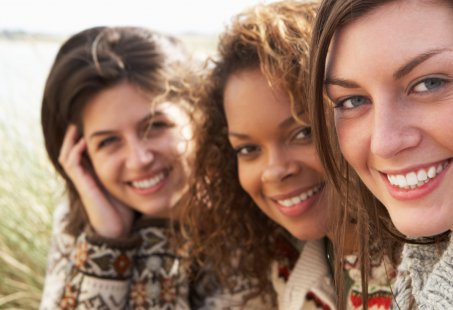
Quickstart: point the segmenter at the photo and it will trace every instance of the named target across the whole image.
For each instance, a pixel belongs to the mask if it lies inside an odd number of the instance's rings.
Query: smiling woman
[[[409,243],[405,245],[396,286],[396,306],[411,307],[410,297],[422,309],[450,308],[453,303],[451,291],[453,272],[453,245],[451,241],[434,244],[436,240],[448,239],[453,227],[453,207],[451,162],[453,157],[453,144],[451,140],[453,107],[453,8],[451,2],[438,0],[422,1],[397,0],[391,1],[368,1],[364,4],[356,0],[340,2],[325,0],[319,13],[325,18],[318,20],[316,28],[320,30],[314,40],[312,73],[314,77],[312,87],[314,119],[334,121],[336,133],[330,132],[331,124],[320,121],[315,123],[319,148],[330,176],[336,184],[341,184],[344,171],[337,170],[344,158],[360,178],[365,211],[364,234],[371,222],[377,221],[379,225],[393,225]],[[330,142],[338,143],[343,157],[335,153]],[[326,106],[323,96],[325,89],[332,106]],[[336,134],[338,141],[325,139]],[[329,118],[333,106],[334,118]]]
[[[85,30],[72,36],[61,47],[48,77],[42,104],[42,125],[48,154],[57,171],[64,177],[69,201],[57,209],[53,240],[41,309],[107,308],[112,309],[149,309],[153,308],[182,309],[202,307],[208,302],[224,308],[242,301],[242,291],[236,292],[237,298],[223,296],[220,287],[211,284],[212,277],[202,266],[191,264],[186,246],[179,247],[173,241],[178,229],[179,213],[187,189],[193,155],[192,138],[198,116],[189,91],[198,81],[191,70],[190,57],[177,39],[141,28],[127,27],[99,27]]]
[[[283,0],[264,5],[258,5],[237,15],[221,37],[218,48],[218,57],[214,61],[201,91],[199,104],[207,116],[201,134],[196,136],[197,152],[195,164],[194,190],[190,192],[192,201],[185,214],[197,245],[193,252],[203,261],[212,262],[223,280],[228,283],[232,274],[241,274],[259,283],[255,294],[267,297],[278,305],[278,309],[336,309],[362,309],[367,300],[362,298],[363,287],[360,281],[355,245],[354,218],[348,216],[348,239],[344,244],[350,248],[337,256],[342,265],[334,272],[346,275],[347,280],[337,284],[340,289],[336,296],[333,282],[332,255],[332,241],[338,232],[330,224],[336,220],[334,210],[340,207],[326,184],[324,171],[312,140],[310,120],[307,111],[308,50],[313,22],[317,9],[317,3]],[[387,283],[392,281],[392,265],[386,256],[372,256],[372,270],[369,277],[369,309],[389,309],[391,301],[391,293]],[[232,255],[236,260],[237,264],[231,264]]]
[[[148,216],[163,218],[169,217],[173,207],[186,189],[187,177],[190,171],[189,164],[190,150],[183,145],[191,143],[182,134],[182,128],[186,127],[191,128],[189,116],[178,104],[168,102],[157,104],[151,111],[149,98],[141,93],[137,88],[129,83],[125,82],[101,92],[88,101],[82,115],[83,139],[81,143],[86,146],[86,150],[97,177],[107,191],[125,204]],[[105,214],[101,221],[105,221]],[[146,170],[147,166],[153,166]]]

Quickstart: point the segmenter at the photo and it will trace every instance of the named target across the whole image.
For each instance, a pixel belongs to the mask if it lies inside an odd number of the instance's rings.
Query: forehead
[[[384,69],[399,65],[412,57],[433,49],[453,49],[453,10],[441,2],[433,1],[396,1],[380,6],[367,14],[339,29],[334,36],[329,50],[327,70],[329,75],[334,75],[347,73],[349,69],[367,69],[367,64],[371,64]]]
[[[289,99],[281,89],[277,87],[271,87],[265,76],[261,73],[260,69],[254,69],[250,70],[241,70],[232,75],[228,78],[224,92],[224,107],[227,114],[234,114],[229,112],[237,111],[239,115],[243,116],[245,114],[250,117],[252,112],[256,110],[256,113],[263,112],[264,107],[268,108],[276,108],[282,110],[289,110],[289,105],[283,104],[282,103],[289,103]],[[248,113],[243,113],[244,111],[248,111]]]
[[[181,102],[160,101],[153,104],[154,95],[144,93],[137,87],[128,83],[123,83],[102,91],[93,98],[87,102],[83,111],[82,121],[85,128],[87,127],[118,126],[137,123],[150,116],[164,116],[179,124],[186,124],[189,118],[188,113]]]

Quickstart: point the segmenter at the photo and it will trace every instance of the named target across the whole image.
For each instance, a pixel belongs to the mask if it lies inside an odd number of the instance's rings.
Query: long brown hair
[[[254,7],[236,16],[220,38],[217,58],[210,62],[211,69],[200,92],[200,104],[206,118],[197,139],[198,146],[191,197],[183,218],[188,222],[187,233],[194,245],[193,254],[203,262],[210,262],[225,282],[232,275],[238,274],[247,278],[256,280],[258,294],[264,293],[275,297],[269,280],[271,263],[276,257],[275,238],[282,228],[263,213],[241,187],[238,176],[236,155],[228,140],[226,119],[223,104],[225,84],[232,75],[243,70],[260,69],[272,87],[277,87],[289,96],[293,110],[295,104],[304,105],[306,101],[305,87],[299,83],[307,75],[308,59],[308,46],[310,38],[311,26],[316,10],[316,5],[293,1],[281,1]]]
[[[64,42],[57,54],[47,79],[42,102],[41,121],[47,153],[53,165],[57,171],[64,179],[70,206],[66,228],[67,232],[73,235],[79,234],[87,223],[88,219],[78,193],[72,181],[67,175],[58,161],[59,154],[67,127],[72,123],[81,126],[81,114],[87,102],[95,95],[101,91],[124,81],[136,86],[151,98],[160,94],[166,93],[174,97],[176,93],[168,89],[168,85],[177,83],[175,76],[179,64],[187,61],[188,54],[181,42],[173,37],[161,34],[140,27],[94,27],[77,33]]]
[[[337,234],[334,243],[336,247],[336,271],[337,287],[340,294],[342,285],[341,260],[345,241],[344,228],[348,221],[347,217],[352,214],[357,220],[357,227],[359,238],[359,255],[363,288],[366,288],[370,271],[370,260],[372,253],[370,245],[374,244],[374,249],[388,256],[394,265],[398,264],[401,245],[405,242],[416,243],[430,243],[445,239],[445,235],[437,236],[429,240],[417,241],[407,239],[395,228],[385,207],[370,191],[360,179],[341,154],[335,132],[332,107],[325,95],[324,86],[327,54],[334,35],[339,29],[378,8],[389,3],[401,0],[323,0],[320,5],[317,18],[313,30],[310,55],[309,109],[313,122],[312,127],[315,143],[321,160],[325,168],[328,180],[334,185],[341,197],[341,207],[337,216]],[[424,3],[432,2],[452,6],[451,2],[443,0],[429,0]],[[367,308],[367,295],[365,289],[364,304]]]

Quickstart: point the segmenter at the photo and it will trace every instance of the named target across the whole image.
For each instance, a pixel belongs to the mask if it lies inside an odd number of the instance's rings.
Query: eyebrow
[[[397,70],[395,72],[393,75],[394,79],[396,80],[400,79],[408,74],[415,68],[422,63],[426,61],[434,56],[446,51],[450,51],[451,50],[445,48],[443,49],[434,49],[423,53],[415,57],[402,66]]]
[[[297,123],[297,121],[292,115],[286,119],[279,124],[278,127],[283,129],[288,127],[295,123]],[[227,136],[231,136],[237,138],[237,139],[246,140],[250,138],[248,135],[240,133],[233,132],[229,131]],[[302,113],[298,115],[301,115],[305,113]]]
[[[428,51],[416,56],[407,62],[397,69],[393,75],[394,80],[399,80],[408,74],[419,65],[426,61],[434,56],[447,51],[452,51],[449,49],[445,48],[443,49],[435,49]],[[339,78],[331,78],[327,77],[324,83],[325,86],[330,85],[336,85],[345,88],[359,88],[358,84],[352,81]]]
[[[138,126],[142,126],[146,124],[154,117],[160,115],[164,114],[163,113],[159,111],[154,112],[156,113],[150,113],[144,117],[138,122]],[[114,130],[101,130],[93,132],[89,137],[89,140],[101,136],[103,136],[111,134],[115,132]]]
[[[325,82],[323,83],[326,85],[335,85],[340,86],[344,88],[359,88],[359,85],[356,83],[351,81],[338,78],[326,78]]]

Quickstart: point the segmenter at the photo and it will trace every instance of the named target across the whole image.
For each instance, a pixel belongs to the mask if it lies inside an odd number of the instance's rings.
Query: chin
[[[430,225],[421,225],[415,221],[407,222],[401,222],[393,221],[396,229],[404,235],[411,238],[429,237],[438,235],[443,233],[451,229],[448,224],[440,225],[436,225],[434,222]]]
[[[305,230],[301,231],[300,229],[294,229],[292,230],[288,230],[294,237],[298,239],[303,241],[316,240],[321,238],[325,236],[327,231],[323,230],[315,229],[309,231]]]

